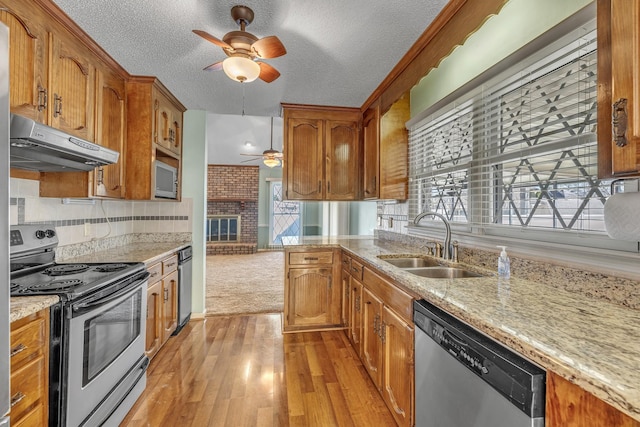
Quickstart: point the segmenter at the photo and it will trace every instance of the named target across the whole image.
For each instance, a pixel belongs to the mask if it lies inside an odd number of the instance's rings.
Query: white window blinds
[[[508,226],[587,231],[604,231],[602,214],[609,183],[597,179],[596,111],[597,106],[596,33],[593,25],[553,50],[536,55],[539,59],[525,67],[521,64],[438,111],[409,131],[410,198],[409,216],[413,217],[422,211],[431,210],[444,214],[451,222],[485,229]]]

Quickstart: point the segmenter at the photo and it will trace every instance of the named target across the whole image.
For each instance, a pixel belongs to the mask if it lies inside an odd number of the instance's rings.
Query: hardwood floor
[[[259,314],[253,315],[207,317],[204,321],[192,320],[179,335],[170,339],[153,360],[149,368],[146,390],[120,426],[261,426],[394,426],[395,422],[343,332],[335,331],[281,334],[281,319],[279,314]]]

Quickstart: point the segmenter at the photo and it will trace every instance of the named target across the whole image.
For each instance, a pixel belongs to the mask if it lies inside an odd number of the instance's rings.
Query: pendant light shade
[[[234,57],[229,57],[224,60],[222,65],[223,69],[227,76],[233,80],[243,83],[244,82],[251,82],[257,79],[260,74],[260,66],[252,60],[241,56],[236,56]]]
[[[272,168],[280,165],[280,161],[278,159],[274,158],[264,158],[263,161],[264,164],[270,168]]]

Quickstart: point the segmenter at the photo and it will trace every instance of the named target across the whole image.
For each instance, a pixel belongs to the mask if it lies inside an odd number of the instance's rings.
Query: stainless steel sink
[[[404,268],[402,269],[410,268],[429,267],[433,267],[440,266],[440,263],[436,259],[419,257],[380,257],[385,261],[399,268]]]
[[[429,278],[441,278],[445,279],[462,278],[482,277],[483,275],[469,270],[453,267],[448,267],[441,266],[437,267],[411,268],[404,269],[405,271],[418,276]]]

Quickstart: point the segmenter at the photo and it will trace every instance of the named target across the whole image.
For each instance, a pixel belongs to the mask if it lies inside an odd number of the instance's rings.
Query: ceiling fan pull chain
[[[242,86],[242,115],[244,118],[245,114],[245,87],[244,85],[240,85]]]

